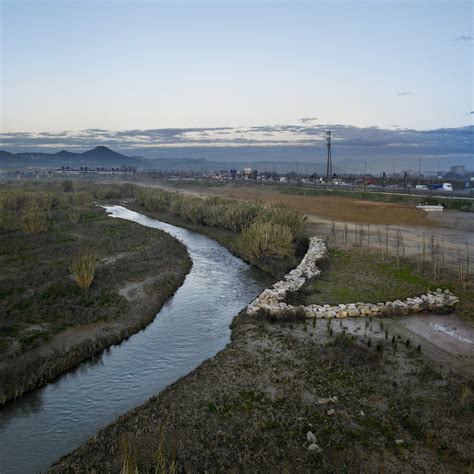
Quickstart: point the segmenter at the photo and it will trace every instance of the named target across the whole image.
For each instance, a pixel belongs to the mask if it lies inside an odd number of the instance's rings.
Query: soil
[[[399,204],[358,200],[335,196],[308,196],[284,195],[265,188],[260,191],[234,188],[225,192],[225,193],[238,198],[250,200],[259,199],[271,204],[283,203],[288,207],[299,210],[309,215],[315,215],[321,218],[325,219],[349,222],[361,224],[398,225],[421,225],[429,227],[439,225],[427,218],[426,213],[411,206]]]
[[[472,383],[459,373],[439,372],[425,363],[424,346],[420,352],[412,342],[409,346],[390,329],[388,338],[378,320],[358,320],[332,321],[330,331],[327,322],[274,324],[241,316],[233,323],[232,342],[219,354],[142,406],[121,417],[71,454],[63,458],[50,470],[55,473],[70,472],[132,472],[163,472],[167,469],[189,472],[287,472],[298,466],[299,472],[467,472],[473,460],[473,410]],[[317,447],[309,449],[308,430],[315,435]],[[348,335],[350,325],[355,336]]]

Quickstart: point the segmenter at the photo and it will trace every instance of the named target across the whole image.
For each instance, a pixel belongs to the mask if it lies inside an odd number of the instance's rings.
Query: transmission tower
[[[332,182],[333,178],[332,165],[331,144],[331,131],[326,131],[327,137],[327,166],[326,181],[327,183]]]

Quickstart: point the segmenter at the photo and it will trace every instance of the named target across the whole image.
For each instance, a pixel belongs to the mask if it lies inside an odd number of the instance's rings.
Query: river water
[[[184,243],[193,262],[192,269],[176,293],[164,306],[150,325],[121,344],[113,346],[42,388],[33,391],[0,409],[0,474],[43,472],[56,460],[82,443],[103,427],[128,410],[141,404],[170,384],[186,374],[225,347],[230,337],[229,326],[233,318],[264,288],[270,284],[269,278],[232,255],[216,242],[202,235],[153,219],[119,206],[107,206],[106,210],[112,217],[130,220],[145,226],[164,230]]]

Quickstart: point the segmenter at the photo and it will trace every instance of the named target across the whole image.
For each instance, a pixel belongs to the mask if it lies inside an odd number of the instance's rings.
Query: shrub
[[[74,189],[74,184],[72,180],[64,180],[62,183],[62,188],[64,192],[72,192]]]
[[[300,237],[303,233],[305,226],[306,217],[303,213],[286,208],[282,203],[281,205],[266,207],[261,218],[266,221],[271,222],[274,224],[281,225],[288,227],[292,233],[293,239]]]
[[[252,261],[262,257],[285,257],[293,254],[292,237],[291,231],[288,227],[268,222],[254,222],[248,229],[244,230],[238,240],[237,244],[243,255]]]
[[[47,214],[50,219],[51,216],[51,211],[59,205],[60,199],[57,194],[52,192],[47,191],[38,195],[38,202],[41,207]]]
[[[78,223],[81,217],[81,208],[77,207],[73,207],[69,209],[68,214],[69,219],[71,223],[75,224]]]
[[[80,191],[74,193],[70,195],[70,203],[74,206],[89,206],[92,204],[93,198],[92,194],[90,192],[86,191]]]
[[[47,222],[45,214],[38,206],[34,205],[29,205],[23,212],[21,223],[21,229],[26,233],[30,235],[34,235],[38,234],[47,230]]]
[[[95,253],[91,250],[84,250],[73,258],[70,268],[72,274],[76,283],[80,288],[84,289],[89,288],[93,280],[95,275],[96,263],[96,257]]]

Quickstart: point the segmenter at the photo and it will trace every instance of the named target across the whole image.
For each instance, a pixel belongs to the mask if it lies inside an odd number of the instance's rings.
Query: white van
[[[450,183],[443,183],[441,189],[443,191],[452,192],[453,190],[452,184]]]

